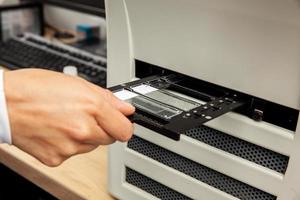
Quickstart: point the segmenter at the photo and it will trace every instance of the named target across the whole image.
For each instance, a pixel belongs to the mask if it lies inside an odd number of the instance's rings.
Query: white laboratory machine
[[[108,44],[108,86],[117,86],[115,91],[120,98],[132,102],[137,108],[134,136],[128,143],[116,143],[109,148],[109,190],[112,195],[123,200],[161,199],[172,200],[186,199],[209,200],[300,200],[300,124],[298,118],[300,106],[300,2],[295,0],[106,0]]]

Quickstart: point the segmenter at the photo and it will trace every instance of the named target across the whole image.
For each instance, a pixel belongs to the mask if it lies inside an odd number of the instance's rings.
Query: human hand
[[[118,99],[109,91],[94,85],[80,78],[68,76],[63,74],[44,70],[32,69],[26,69],[24,70],[10,71],[4,73],[4,86],[12,135],[12,143],[19,148],[35,157],[48,166],[58,166],[65,160],[74,155],[91,151],[100,145],[106,145],[111,144],[118,140],[124,142],[131,138],[133,131],[133,124],[124,116],[134,114],[134,107]]]

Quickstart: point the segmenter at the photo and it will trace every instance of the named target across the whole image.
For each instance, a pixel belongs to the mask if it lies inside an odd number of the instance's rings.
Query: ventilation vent
[[[184,134],[190,137],[202,142],[214,147],[235,155],[265,167],[283,174],[285,173],[289,162],[289,157],[280,154],[256,145],[237,138],[216,130],[209,128],[205,126],[202,126],[197,128],[189,130]]]
[[[140,153],[157,161],[161,163],[177,170],[211,186],[229,194],[242,200],[274,200],[277,198],[270,194],[253,187],[230,177],[218,172],[186,158],[165,149],[138,137],[134,136],[128,143],[128,148]]]
[[[163,200],[189,200],[191,199],[187,197],[163,185],[139,173],[129,168],[126,168],[126,182],[127,182],[141,189],[154,196]]]

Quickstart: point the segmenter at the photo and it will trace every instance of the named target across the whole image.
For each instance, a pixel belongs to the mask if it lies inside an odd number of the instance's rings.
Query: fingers
[[[96,90],[98,94],[113,106],[111,107],[113,107],[118,110],[123,114],[127,116],[131,115],[135,112],[135,108],[130,104],[126,102],[121,100],[114,96],[112,92],[106,89],[104,89],[92,84],[90,84],[93,89]]]
[[[96,125],[93,128],[93,129],[90,136],[84,143],[84,144],[89,145],[108,145],[113,143],[117,140],[116,139],[112,137],[101,128],[100,126]]]
[[[90,152],[94,150],[98,147],[98,145],[84,144],[79,144],[75,142],[72,143],[70,142],[59,151],[50,151],[40,152],[38,156],[32,155],[35,157],[41,161],[41,162],[50,167],[56,167],[60,165],[66,160],[75,155],[86,153]]]
[[[42,161],[46,165],[54,167],[59,165],[69,158],[75,155],[80,154],[87,153],[92,151],[101,145],[108,145],[114,143],[116,140],[110,136],[99,127],[95,126],[88,132],[75,133],[67,140],[65,140],[65,143],[51,144],[51,146],[56,146],[50,150],[45,151],[41,153],[40,158],[43,158]],[[48,146],[47,144],[43,146]]]
[[[119,111],[115,109],[109,104],[107,102],[103,101],[101,107],[98,112],[97,112],[95,117],[100,127],[109,135],[119,141],[125,142],[129,140],[132,136],[133,132],[133,124]]]
[[[127,116],[131,115],[135,112],[135,108],[130,104],[126,102],[119,99],[113,95],[113,93],[108,90],[105,90],[106,94],[106,98],[110,101],[107,102],[110,102],[112,106],[118,110],[123,114]]]
[[[124,101],[119,100],[118,98],[113,95],[113,93],[108,90],[102,88],[88,82],[84,81],[87,86],[95,91],[95,95],[98,97],[97,104],[97,108],[94,114],[94,118],[96,119],[98,127],[98,136],[94,138],[94,140],[89,141],[90,143],[101,142],[102,139],[103,144],[111,144],[117,140],[122,142],[126,142],[132,137],[133,131],[133,124],[125,116],[131,115],[135,112],[135,108],[130,104]]]
[[[76,133],[71,136],[71,141],[70,141],[62,146],[57,147],[58,152],[50,157],[55,158],[55,163],[53,163],[53,160],[49,161],[46,161],[48,165],[52,166],[56,166],[60,164],[65,160],[75,155],[80,154],[87,153],[94,150],[95,149],[100,145],[108,145],[114,143],[116,140],[105,132],[102,128],[97,125],[97,123],[93,123],[93,128],[92,126],[88,132],[82,131],[80,133]],[[92,124],[92,123],[86,123],[88,124]],[[83,129],[86,130],[88,129]]]
[[[63,143],[55,144],[51,144],[49,145],[53,147],[51,148],[47,148],[47,150],[39,152],[37,156],[33,155],[48,166],[53,167],[59,166],[61,164],[66,160],[71,157],[75,155],[91,152],[101,145],[106,145],[114,143],[116,140],[108,135],[103,131],[100,132],[102,133],[96,132],[91,132],[91,134],[86,134],[85,136],[87,137],[82,137],[82,140],[75,139],[67,140],[62,144]],[[46,147],[50,144],[44,143],[42,146]]]

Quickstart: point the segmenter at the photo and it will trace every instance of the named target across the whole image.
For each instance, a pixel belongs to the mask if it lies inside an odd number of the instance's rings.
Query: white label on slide
[[[148,85],[142,84],[144,85],[142,85],[135,87],[131,88],[132,90],[136,92],[145,95],[143,94],[147,94],[151,92],[157,91],[159,89],[150,86]]]
[[[121,100],[127,100],[135,97],[139,95],[138,94],[131,92],[127,90],[120,90],[122,91],[115,92],[114,95]]]

